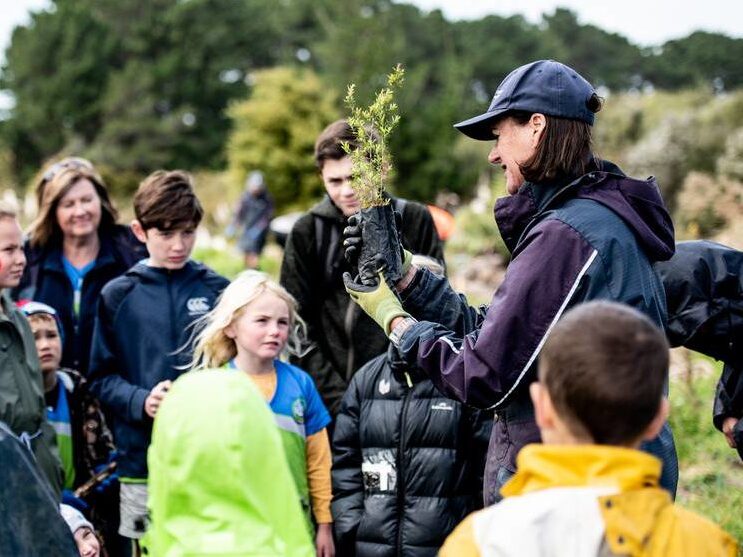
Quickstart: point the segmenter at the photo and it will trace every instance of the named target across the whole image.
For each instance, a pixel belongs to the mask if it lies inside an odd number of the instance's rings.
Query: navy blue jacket
[[[405,331],[399,347],[408,361],[423,369],[443,393],[468,404],[497,410],[500,418],[494,426],[486,469],[486,504],[495,501],[499,487],[515,470],[515,456],[523,445],[540,440],[527,387],[535,379],[536,360],[549,332],[567,309],[586,300],[604,299],[623,302],[644,313],[660,327],[665,327],[666,308],[664,288],[651,263],[669,259],[674,251],[674,229],[654,180],[637,180],[624,176],[617,167],[604,161],[601,167],[575,180],[544,184],[525,183],[515,195],[497,200],[495,218],[512,258],[504,280],[487,308],[470,308],[464,299],[453,292],[446,281],[420,270],[410,287],[401,295],[404,308],[421,321]],[[664,431],[651,452],[663,458],[665,465],[661,485],[675,492],[677,465],[670,429]]]
[[[64,339],[61,366],[77,370],[85,375],[88,368],[97,301],[105,284],[122,274],[147,255],[146,247],[136,240],[128,227],[117,225],[110,233],[100,233],[100,250],[93,267],[84,278],[81,295],[80,314],[76,320],[73,311],[73,289],[62,262],[62,251],[59,245],[36,248],[27,243],[25,247],[27,263],[21,282],[12,292],[13,300],[33,300],[45,303],[57,311],[63,327]]]
[[[218,297],[229,282],[202,264],[190,261],[182,269],[175,271],[150,267],[142,261],[104,287],[99,304],[93,337],[89,375],[91,390],[98,398],[110,418],[115,442],[119,452],[118,470],[121,477],[143,479],[147,477],[146,452],[150,442],[152,421],[144,411],[144,402],[152,388],[162,380],[174,380],[182,374],[192,355],[190,343],[193,322],[213,308]]]

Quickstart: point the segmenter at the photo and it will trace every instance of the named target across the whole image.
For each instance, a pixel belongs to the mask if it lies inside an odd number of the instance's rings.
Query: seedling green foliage
[[[343,144],[343,148],[350,157],[353,164],[353,177],[352,186],[362,209],[385,205],[387,201],[384,196],[385,182],[392,170],[392,159],[388,143],[389,136],[400,120],[398,106],[394,101],[394,90],[399,88],[404,80],[404,69],[398,64],[387,77],[387,85],[377,93],[372,103],[367,107],[361,107],[357,105],[355,84],[349,84],[344,102],[350,110],[348,121],[357,138],[358,148],[353,150],[347,142]]]

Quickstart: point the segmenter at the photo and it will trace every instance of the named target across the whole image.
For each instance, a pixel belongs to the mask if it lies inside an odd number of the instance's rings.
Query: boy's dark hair
[[[592,148],[592,126],[583,121],[545,115],[546,127],[534,154],[531,158],[520,165],[520,169],[523,176],[528,181],[537,183],[563,177],[579,177],[586,173],[593,159]],[[510,111],[504,116],[513,118],[519,125],[524,126],[529,121],[533,113],[526,111]],[[601,109],[602,103],[601,98],[594,94],[587,103],[589,110],[595,113]]]
[[[325,160],[338,160],[348,155],[343,148],[343,143],[347,142],[352,150],[358,149],[358,140],[353,129],[345,119],[340,119],[330,124],[321,132],[316,141],[315,146],[315,163],[319,170],[322,170]],[[371,128],[366,131],[375,141],[379,141],[379,135],[377,131]]]
[[[660,406],[669,363],[669,348],[664,333],[645,316],[629,306],[607,301],[596,301],[580,305],[568,312],[553,329],[540,355],[539,378],[546,388],[557,412],[575,436],[590,437],[595,444],[626,445],[636,442],[656,416]]]
[[[203,209],[194,192],[191,175],[180,170],[172,171],[158,170],[147,177],[139,186],[133,201],[135,215],[144,230],[155,228],[164,231],[198,225],[203,217]]]

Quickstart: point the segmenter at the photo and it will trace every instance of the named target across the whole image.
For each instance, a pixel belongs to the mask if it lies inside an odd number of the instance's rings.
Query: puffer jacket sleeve
[[[729,417],[733,417],[739,419],[743,417],[743,370],[733,368],[733,366],[725,364],[723,372],[718,384],[715,397],[713,413],[713,421],[715,426],[718,430],[722,430],[722,425],[724,420]]]
[[[144,403],[149,393],[147,389],[132,384],[123,377],[118,370],[119,357],[114,331],[114,315],[117,304],[113,303],[110,296],[112,290],[105,288],[98,304],[97,313],[94,327],[90,365],[88,376],[91,391],[105,407],[111,411],[118,417],[130,422],[142,422],[147,416],[144,411]],[[116,290],[114,298],[122,296],[121,290]],[[115,283],[109,283],[110,288]]]
[[[551,329],[571,303],[587,277],[586,273],[598,258],[598,252],[574,229],[561,221],[550,219],[534,227],[520,245],[506,273],[504,282],[496,292],[480,327],[464,336],[442,325],[424,321],[414,324],[403,334],[399,344],[400,353],[412,365],[416,365],[428,375],[440,391],[462,402],[481,408],[500,407],[524,380],[536,359]]]
[[[332,480],[333,499],[331,504],[337,546],[336,551],[338,555],[354,555],[356,533],[363,514],[364,491],[362,471],[362,457],[359,424],[361,401],[361,378],[368,365],[361,368],[354,376],[343,398],[340,411],[337,417],[332,443],[333,453]]]

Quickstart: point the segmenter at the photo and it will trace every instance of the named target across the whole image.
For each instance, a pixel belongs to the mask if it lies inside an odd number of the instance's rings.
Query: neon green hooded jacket
[[[143,542],[148,555],[158,557],[211,556],[310,557],[315,555],[273,415],[251,381],[242,374],[226,374],[221,371],[200,371],[185,374],[175,382],[159,410],[153,427],[152,442],[148,453],[150,526]]]

